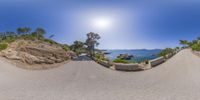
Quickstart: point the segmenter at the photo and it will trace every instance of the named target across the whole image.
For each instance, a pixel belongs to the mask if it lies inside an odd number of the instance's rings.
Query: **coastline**
[[[131,62],[138,62],[138,63],[146,60],[150,60],[154,59],[158,57],[157,55],[160,51],[161,53],[161,49],[154,49],[150,50],[144,49],[133,49],[131,50],[109,50],[105,51],[111,53],[109,54],[105,54],[105,55],[109,60],[113,60],[117,58],[117,56],[119,56],[121,54],[127,54],[135,56],[131,59],[126,61]]]

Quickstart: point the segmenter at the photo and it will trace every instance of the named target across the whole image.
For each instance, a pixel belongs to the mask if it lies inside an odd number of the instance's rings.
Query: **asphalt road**
[[[101,66],[92,61],[88,60],[78,60],[72,61],[60,67],[48,70],[34,71],[26,70],[18,68],[4,61],[0,60],[0,100],[200,100],[200,58],[192,54],[190,50],[186,49],[187,50],[183,50],[173,57],[166,62],[152,69],[144,71],[136,72],[123,72],[111,70]]]

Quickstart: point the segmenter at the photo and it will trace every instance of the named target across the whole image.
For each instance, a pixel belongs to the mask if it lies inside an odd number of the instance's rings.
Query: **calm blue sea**
[[[132,62],[141,62],[145,60],[149,60],[154,59],[158,57],[158,53],[160,53],[161,49],[145,50],[147,49],[138,49],[136,50],[107,50],[105,51],[110,53],[111,54],[106,54],[106,57],[110,59],[111,60],[112,60],[116,59],[118,55],[123,54],[127,54],[132,55],[135,57],[130,60],[127,61]]]

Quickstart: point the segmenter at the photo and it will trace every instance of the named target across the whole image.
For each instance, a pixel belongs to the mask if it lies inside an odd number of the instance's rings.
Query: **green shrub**
[[[171,48],[167,48],[163,50],[157,55],[165,57],[166,55],[174,52],[174,49]]]
[[[7,38],[3,40],[4,42],[11,43],[15,41],[17,39],[13,37],[5,37]]]
[[[30,34],[24,34],[22,35],[21,35],[17,37],[18,39],[31,40],[36,40],[37,39],[34,35]]]
[[[110,60],[104,57],[100,57],[102,58],[99,58],[99,60],[104,61],[108,61]]]
[[[194,44],[190,47],[193,49],[191,50],[200,51],[200,45],[198,44]]]
[[[0,51],[7,49],[8,45],[9,44],[3,43],[1,43],[0,46]]]
[[[116,63],[122,63],[126,64],[130,62],[127,61],[119,58],[116,59],[112,61]]]
[[[102,54],[95,54],[95,58],[97,58],[99,60],[104,61],[108,61],[107,57],[106,59],[105,56]]]
[[[56,44],[56,42],[50,39],[45,39],[42,41],[52,44]]]
[[[95,58],[100,59],[101,57],[101,55],[99,54],[95,54]]]
[[[69,46],[65,44],[66,45],[62,45],[62,47],[65,51],[69,51],[70,50]]]

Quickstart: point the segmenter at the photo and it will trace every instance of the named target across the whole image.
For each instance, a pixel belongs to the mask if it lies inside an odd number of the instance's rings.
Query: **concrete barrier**
[[[116,70],[127,71],[137,71],[142,70],[140,66],[138,65],[140,64],[124,64],[118,63],[114,63],[115,68]]]
[[[103,66],[108,68],[113,65],[108,61],[100,61],[99,59],[98,63]]]
[[[94,57],[93,56],[92,60],[97,61],[98,61],[98,59]]]
[[[173,55],[173,53],[169,53],[171,54],[168,54],[164,57],[167,59],[171,58]]]
[[[165,60],[165,58],[164,57],[160,57],[149,61],[150,66],[153,67],[158,65],[164,62]]]
[[[103,61],[94,57],[90,58],[95,61],[97,63],[105,67],[110,68],[111,65],[112,67],[112,63],[109,61]]]

